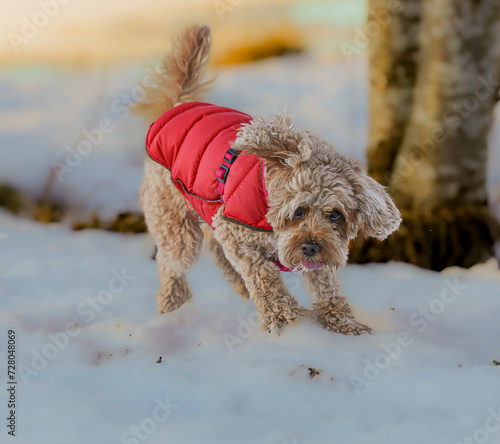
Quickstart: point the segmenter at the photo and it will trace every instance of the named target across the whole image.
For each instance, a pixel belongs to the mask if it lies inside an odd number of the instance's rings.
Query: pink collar
[[[293,272],[293,270],[283,265],[280,261],[276,259],[272,259],[271,262],[272,262],[281,270],[279,271],[286,272]]]

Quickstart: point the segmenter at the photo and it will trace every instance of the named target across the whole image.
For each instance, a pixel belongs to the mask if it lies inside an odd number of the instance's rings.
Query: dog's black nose
[[[302,250],[304,255],[309,258],[314,256],[319,253],[321,249],[320,245],[314,242],[304,242],[302,245]]]

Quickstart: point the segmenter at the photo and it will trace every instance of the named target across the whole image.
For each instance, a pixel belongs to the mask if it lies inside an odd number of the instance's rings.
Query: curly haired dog
[[[179,37],[142,106],[144,114],[153,121],[146,142],[148,154],[141,194],[146,221],[158,248],[157,259],[161,281],[157,299],[160,313],[172,312],[192,297],[185,273],[198,260],[204,238],[228,281],[241,296],[251,299],[258,309],[264,329],[276,332],[299,318],[306,310],[300,307],[284,285],[280,270],[301,273],[313,301],[312,308],[321,324],[330,331],[355,335],[371,332],[370,328],[356,321],[345,297],[340,295],[340,286],[334,271],[346,264],[349,242],[361,231],[364,235],[384,239],[400,225],[400,213],[383,187],[368,176],[358,162],[339,154],[324,140],[296,127],[288,116],[276,115],[268,123],[235,110],[197,102],[208,84],[202,82],[211,42],[209,27],[193,27]]]

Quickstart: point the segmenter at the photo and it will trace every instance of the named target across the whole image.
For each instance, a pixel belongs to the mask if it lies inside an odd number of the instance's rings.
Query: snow
[[[496,427],[500,412],[497,388],[500,368],[491,363],[500,359],[498,314],[500,310],[500,272],[494,260],[467,270],[451,268],[439,274],[401,263],[348,267],[339,273],[359,319],[375,328],[371,336],[347,337],[325,331],[309,314],[277,337],[259,330],[253,304],[235,295],[207,255],[188,273],[195,297],[174,313],[157,316],[154,295],[159,285],[155,262],[150,259],[153,244],[147,235],[125,235],[94,231],[73,232],[63,225],[44,226],[0,212],[0,233],[5,233],[0,246],[1,293],[0,320],[4,332],[12,328],[17,334],[18,443],[144,442],[132,434],[138,432],[149,443],[302,443],[361,442],[456,443],[482,429],[492,411],[498,416],[487,424]],[[311,305],[298,276],[284,274],[286,283],[303,305]],[[500,443],[500,432],[489,432],[489,443]],[[6,360],[6,339],[0,345],[2,363]],[[321,372],[312,378],[310,368]]]

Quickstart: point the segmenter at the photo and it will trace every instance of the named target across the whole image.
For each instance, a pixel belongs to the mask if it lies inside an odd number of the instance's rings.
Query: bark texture
[[[386,27],[372,39],[370,50],[370,116],[368,156],[368,172],[388,188],[403,216],[402,228],[385,243],[357,240],[350,256],[356,262],[398,260],[408,261],[424,267],[438,270],[451,265],[469,266],[493,256],[493,245],[499,234],[498,224],[488,211],[486,190],[487,138],[500,86],[500,1],[494,0],[399,0],[400,12],[391,15]],[[385,9],[394,9],[394,0],[370,0],[370,19]]]
[[[412,109],[413,95],[416,79],[419,46],[418,42],[422,8],[420,0],[402,0],[398,2],[387,0],[371,0],[368,22],[380,24],[380,33],[370,41],[370,66],[369,113],[371,117],[369,123],[369,143],[367,153],[369,174],[381,184],[388,186],[393,165],[402,142]],[[387,10],[388,15],[385,23],[379,20]]]

